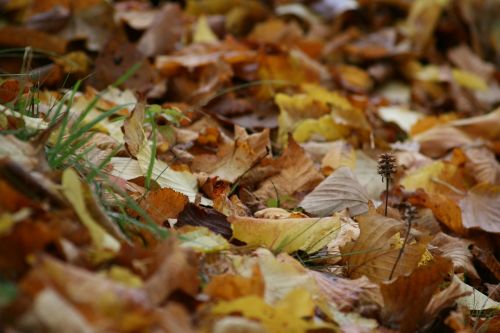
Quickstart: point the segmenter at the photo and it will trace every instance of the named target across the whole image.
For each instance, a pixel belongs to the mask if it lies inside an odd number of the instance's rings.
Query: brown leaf
[[[466,168],[469,172],[475,179],[479,183],[487,183],[500,185],[500,165],[497,160],[494,153],[490,150],[483,146],[481,147],[473,147],[467,148],[463,151],[468,159],[466,164]]]
[[[122,84],[122,87],[136,90],[140,92],[144,92],[150,90],[155,82],[158,80],[158,76],[151,65],[135,45],[130,43],[118,36],[107,42],[95,60],[95,74],[89,79],[92,86],[98,89],[103,89],[118,80],[124,73],[124,68],[128,69],[140,62],[142,64],[135,73]]]
[[[279,170],[279,173],[268,178],[260,184],[257,190],[253,193],[261,202],[265,202],[270,199],[276,199],[276,194],[281,199],[283,208],[289,208],[294,206],[293,200],[283,200],[283,198],[298,196],[302,193],[312,190],[324,178],[316,168],[310,158],[300,146],[292,139],[290,139],[287,147],[282,156],[271,162],[271,167],[276,170]]]
[[[401,332],[414,332],[417,328],[423,324],[422,319],[425,313],[425,310],[434,292],[450,272],[452,268],[452,262],[448,259],[437,257],[434,261],[425,266],[418,268],[408,276],[400,276],[394,281],[381,283],[381,291],[384,301],[384,307],[382,313],[382,317],[385,323]]]
[[[65,263],[48,256],[43,256],[35,265],[32,270],[21,282],[21,288],[26,295],[34,298],[45,287],[53,288],[78,310],[87,320],[91,321],[95,330],[100,331],[112,331],[131,332],[146,329],[152,325],[154,321],[152,305],[146,293],[142,289],[128,287],[123,284],[112,281],[105,277]],[[123,318],[129,319],[124,322]]]
[[[500,263],[491,251],[482,249],[474,245],[471,251],[475,258],[485,267],[491,272],[496,279],[500,281]]]
[[[58,36],[40,31],[18,26],[5,26],[0,29],[0,47],[24,47],[31,46],[32,48],[39,49],[49,52],[53,52],[59,54],[65,53],[67,44],[66,40]]]
[[[161,225],[168,219],[175,219],[184,209],[189,200],[188,197],[169,188],[163,188],[156,190],[148,191],[145,197],[140,201],[140,205],[150,216],[155,222]]]
[[[144,117],[144,113],[145,107],[143,103],[138,103],[135,107],[131,114],[123,123],[122,127],[122,131],[124,135],[125,146],[127,150],[131,156],[136,157],[140,149],[143,144],[145,138],[145,134],[143,129]]]
[[[298,204],[308,212],[318,216],[327,216],[334,212],[348,209],[351,216],[359,215],[367,212],[369,199],[364,189],[359,183],[348,167],[340,167],[332,174],[324,180]]]
[[[430,301],[425,310],[425,322],[429,323],[438,316],[441,311],[447,308],[455,306],[455,301],[461,297],[466,296],[471,293],[463,290],[458,282],[454,278],[451,284],[445,289],[433,295],[432,299]]]
[[[457,66],[467,71],[474,73],[487,80],[493,75],[495,71],[495,67],[491,64],[486,62],[479,57],[465,44],[462,44],[448,51],[448,58]]]
[[[247,172],[267,154],[270,145],[269,134],[269,128],[259,133],[248,135],[243,127],[235,126],[235,137],[233,142],[229,142],[220,148],[216,156],[212,155],[199,155],[194,158],[193,165],[194,170],[208,173],[211,177],[217,177],[228,182],[233,183]]]
[[[479,280],[481,280],[472,262],[472,255],[469,249],[469,247],[472,243],[461,238],[453,237],[441,232],[436,235],[430,244],[438,248],[441,253],[442,251],[442,256],[446,257],[452,260],[455,273],[466,273],[468,277]]]
[[[468,193],[466,197],[459,202],[459,205],[462,211],[462,216],[463,226],[466,228],[475,228],[483,230],[487,232],[496,233],[500,233],[500,186],[485,184],[479,184],[472,188]]]
[[[146,31],[138,42],[137,47],[142,53],[148,57],[171,52],[177,48],[180,41],[185,32],[185,18],[179,6],[175,4],[170,4],[164,6],[156,15],[151,26]]]
[[[383,281],[388,279],[397,259],[402,239],[400,238],[405,229],[405,224],[400,221],[382,216],[372,212],[356,217],[360,230],[360,235],[356,241],[341,247],[341,253],[345,262],[348,276],[352,278],[356,278],[365,275],[373,281]],[[410,273],[416,268],[422,257],[425,251],[428,240],[424,237],[421,239],[417,239],[416,242],[408,241],[403,254],[397,265],[393,276],[398,276]],[[400,237],[395,237],[399,233]]]
[[[219,234],[223,236],[227,239],[230,239],[232,236],[232,230],[226,216],[213,209],[203,207],[196,205],[190,202],[179,215],[176,227],[180,227],[185,225],[202,226],[206,227],[214,232]]]
[[[150,277],[145,281],[144,288],[153,304],[157,305],[162,303],[173,292],[177,290],[181,290],[189,295],[196,295],[199,286],[198,265],[198,258],[194,252],[188,249],[181,248],[177,240],[172,236],[157,248],[155,259],[157,267]]]
[[[357,279],[348,279],[333,277],[327,274],[311,270],[307,272],[313,276],[321,292],[329,301],[334,303],[341,311],[352,311],[356,309],[360,310],[364,306],[373,306],[382,305],[382,297],[379,286],[375,283],[371,282],[365,275]]]

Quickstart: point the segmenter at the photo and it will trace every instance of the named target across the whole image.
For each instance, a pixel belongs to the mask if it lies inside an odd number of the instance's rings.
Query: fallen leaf
[[[384,121],[389,122],[394,122],[402,129],[409,134],[411,128],[417,123],[419,119],[423,118],[422,114],[402,107],[396,106],[386,106],[378,109],[378,114]]]
[[[483,146],[478,147],[470,147],[464,149],[464,152],[468,160],[466,163],[466,168],[469,172],[475,179],[479,183],[488,183],[493,184],[500,185],[500,165],[496,159],[495,154],[490,150]]]
[[[475,228],[483,230],[487,232],[496,233],[500,233],[500,187],[495,185],[485,184],[479,184],[470,189],[467,195],[458,203],[462,211],[462,220],[464,228]]]
[[[465,273],[469,277],[479,280],[480,278],[472,262],[472,254],[469,249],[469,246],[473,243],[462,239],[450,236],[441,232],[436,235],[430,243],[430,245],[435,246],[442,252],[442,256],[451,259],[453,263],[454,273]]]
[[[425,310],[431,299],[433,294],[453,267],[450,260],[437,257],[434,261],[425,266],[418,268],[408,276],[400,276],[395,280],[381,284],[381,291],[384,301],[384,307],[382,313],[383,321],[391,327],[397,329],[401,332],[414,332],[422,324],[421,320],[425,314]]]
[[[445,289],[433,295],[425,310],[425,322],[432,322],[440,313],[442,311],[448,308],[454,307],[458,298],[466,296],[470,293],[462,290],[460,285],[457,280],[453,279],[450,285]]]
[[[234,237],[239,240],[243,241],[251,246],[263,246],[277,252],[286,252],[290,253],[300,250],[310,253],[316,252],[336,237],[341,226],[340,218],[339,214],[332,217],[312,218],[263,219],[232,216],[228,218],[233,230]]]
[[[334,212],[348,209],[351,216],[359,215],[368,212],[368,197],[364,190],[348,167],[340,167],[332,174],[324,180],[298,204],[308,212],[318,216],[327,216]]]
[[[157,224],[163,225],[163,223],[169,219],[175,219],[184,209],[188,202],[188,198],[184,195],[169,188],[160,188],[162,189],[148,191],[142,200],[140,200],[139,204]]]
[[[193,42],[196,43],[210,43],[218,41],[217,37],[211,29],[205,16],[200,16],[196,24],[193,35]]]
[[[212,313],[216,315],[221,315],[235,313],[240,313],[245,317],[259,320],[269,332],[292,332],[296,333],[305,332],[309,330],[323,328],[328,332],[334,329],[333,325],[317,321],[313,322],[306,319],[314,316],[314,305],[308,292],[303,289],[295,289],[288,294],[283,300],[279,302],[273,307],[267,304],[260,298],[256,296],[247,296],[233,301],[225,302],[221,302],[212,309]]]
[[[267,155],[270,143],[269,136],[269,130],[267,129],[260,133],[248,135],[243,127],[235,126],[235,136],[234,141],[227,144],[220,148],[216,155],[199,155],[194,158],[193,167],[194,171],[202,171],[207,173],[213,177],[218,177],[223,180],[233,183],[252,168],[258,162]]]
[[[116,330],[126,332],[132,332],[137,330],[146,329],[154,324],[153,308],[145,292],[138,288],[130,288],[120,283],[114,282],[104,277],[44,255],[36,263],[31,271],[21,282],[21,288],[28,296],[35,297],[39,295],[40,287],[47,287],[52,288],[78,311],[87,321],[91,322],[94,330]]]
[[[178,289],[190,295],[194,295],[198,290],[199,285],[198,266],[198,258],[194,252],[188,249],[181,248],[177,240],[171,237],[158,247],[154,259],[156,263],[156,268],[152,274],[144,283],[144,289],[153,304],[157,305],[161,303],[173,292]]]
[[[271,162],[273,169],[279,170],[277,174],[270,177],[261,183],[253,194],[262,202],[266,202],[270,199],[282,198],[288,196],[293,197],[298,194],[312,190],[323,178],[323,177],[315,167],[308,155],[304,151],[296,142],[290,139],[289,144],[283,154],[278,159]],[[285,202],[282,207],[291,207],[294,202]]]
[[[481,249],[480,247],[474,246],[471,251],[475,259],[477,260],[492,273],[494,277],[498,280],[500,280],[500,263],[491,251]]]
[[[214,276],[207,286],[205,287],[204,292],[212,298],[216,300],[221,300],[228,301],[251,295],[262,297],[264,296],[265,284],[259,267],[257,264],[253,269],[251,278],[246,278],[239,275],[229,274]]]
[[[205,227],[227,239],[231,239],[233,234],[230,223],[228,222],[227,217],[216,210],[199,206],[189,202],[185,207],[183,211],[178,215],[178,219],[176,223],[176,227],[181,227],[187,225]]]
[[[120,249],[120,244],[116,239],[106,232],[104,228],[97,223],[93,218],[86,207],[82,185],[78,174],[72,169],[67,168],[64,172],[62,178],[62,191],[69,202],[70,202],[81,221],[89,231],[94,247],[93,260],[96,262],[102,262],[114,256]]]
[[[161,10],[156,14],[151,25],[142,36],[138,42],[137,47],[142,53],[148,57],[171,52],[177,48],[177,43],[179,43],[185,32],[185,18],[179,6],[175,4],[171,4],[167,6],[163,6]]]
[[[402,242],[400,237],[405,229],[404,223],[400,221],[370,212],[356,217],[360,230],[360,234],[356,241],[347,244],[341,248],[342,257],[345,262],[348,276],[352,278],[357,278],[364,275],[376,282],[388,280],[398,256]],[[406,245],[405,249],[394,271],[393,277],[396,277],[410,273],[416,268],[422,257],[426,249],[428,239],[423,238],[415,241],[409,241]]]
[[[463,292],[468,292],[468,295],[458,299],[457,303],[466,306],[469,310],[476,311],[482,311],[480,312],[491,310],[500,311],[500,303],[495,301],[494,301],[476,289],[468,285],[461,280],[455,275],[452,280],[455,281],[460,285],[460,290]]]
[[[205,227],[197,227],[185,226],[177,230],[181,235],[181,247],[185,248],[189,248],[199,252],[206,253],[216,253],[230,248],[230,245],[226,239]]]

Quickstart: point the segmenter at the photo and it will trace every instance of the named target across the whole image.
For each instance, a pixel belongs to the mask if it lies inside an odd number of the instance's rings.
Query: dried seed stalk
[[[382,177],[382,181],[386,180],[385,203],[385,208],[384,215],[387,216],[388,202],[389,188],[390,182],[392,175],[396,173],[397,165],[396,157],[391,153],[384,153],[379,155],[378,166],[378,172]]]

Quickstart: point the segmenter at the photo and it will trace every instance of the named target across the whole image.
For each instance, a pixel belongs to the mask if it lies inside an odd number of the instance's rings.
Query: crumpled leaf
[[[397,329],[401,332],[413,332],[422,324],[421,320],[425,313],[425,310],[434,292],[443,281],[452,268],[451,260],[438,257],[428,265],[416,269],[408,276],[400,276],[395,280],[381,284],[381,291],[384,301],[384,307],[382,313],[383,320],[393,328]]]
[[[357,217],[360,230],[360,235],[356,241],[341,247],[341,253],[345,262],[348,276],[352,278],[356,278],[365,275],[373,281],[384,281],[388,279],[398,256],[403,241],[400,237],[405,229],[405,224],[400,221],[382,216],[372,212]],[[410,273],[416,268],[426,250],[426,246],[429,240],[423,237],[419,240],[409,240],[394,272],[393,277]]]
[[[313,218],[262,219],[247,217],[242,217],[232,216],[228,218],[233,230],[233,234],[236,239],[246,242],[249,246],[263,246],[270,249],[275,252],[286,252],[290,253],[300,250],[310,253],[316,252],[336,237],[341,226],[340,215],[337,214],[331,217]]]
[[[293,198],[300,193],[308,192],[314,188],[323,178],[321,174],[315,167],[312,161],[302,148],[294,141],[291,138],[287,147],[284,153],[278,159],[274,160],[269,163],[273,170],[277,170],[277,173],[263,181],[253,193],[261,202],[266,202],[270,199],[279,199],[282,203],[282,207],[287,208],[294,206],[295,200],[286,201],[281,199],[288,197]]]
[[[500,126],[498,126],[500,122],[500,108],[498,108],[493,111],[484,115],[473,117],[455,120],[449,123],[450,125],[455,127],[463,131],[469,135],[475,137],[483,138],[496,141],[500,140]]]
[[[308,291],[304,289],[295,289],[288,294],[284,299],[273,306],[266,304],[263,299],[256,296],[246,296],[233,301],[219,303],[212,309],[212,313],[216,315],[221,315],[235,313],[240,313],[245,317],[259,320],[268,331],[278,333],[283,332],[304,333],[309,330],[322,328],[328,331],[334,330],[334,326],[330,324],[304,319],[314,317],[314,304]]]
[[[120,249],[120,243],[95,221],[86,207],[82,185],[78,174],[72,169],[69,168],[64,171],[62,178],[62,191],[66,198],[72,205],[81,221],[89,231],[94,247],[95,247],[93,255],[96,262],[102,261],[114,256]]]
[[[479,280],[479,276],[472,262],[472,254],[468,248],[472,243],[460,238],[453,237],[441,232],[433,238],[430,244],[437,247],[442,252],[442,256],[446,257],[452,260],[455,273],[466,273],[468,277],[470,277]]]
[[[197,227],[185,226],[178,230],[181,234],[181,247],[185,248],[189,248],[199,252],[206,253],[212,253],[230,249],[230,245],[226,239],[205,227]]]
[[[248,135],[243,127],[235,126],[235,135],[234,142],[229,142],[218,150],[217,155],[202,155],[196,156],[193,162],[193,169],[205,172],[214,177],[218,177],[223,180],[233,183],[244,174],[250,170],[253,166],[266,156],[270,145],[269,134],[269,128],[259,133]]]
[[[327,216],[334,212],[340,211],[348,208],[351,216],[359,215],[367,212],[369,199],[363,188],[352,173],[348,167],[341,167],[324,180],[310,193],[305,197],[299,205],[304,208],[307,212],[311,213],[317,216]]]
[[[500,186],[485,184],[479,184],[470,189],[466,197],[459,202],[459,205],[462,211],[462,221],[465,228],[475,228],[483,230],[487,232],[496,233],[500,233]]]

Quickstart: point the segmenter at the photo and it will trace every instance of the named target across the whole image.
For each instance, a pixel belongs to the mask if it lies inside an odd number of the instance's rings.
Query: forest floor
[[[0,332],[210,332],[221,333],[246,332],[500,332],[500,19],[500,2],[492,0],[387,1],[321,0],[192,0],[173,2],[74,0],[0,1],[0,27]]]

